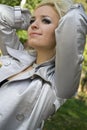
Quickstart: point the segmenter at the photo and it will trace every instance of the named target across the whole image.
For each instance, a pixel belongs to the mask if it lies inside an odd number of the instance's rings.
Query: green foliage
[[[83,53],[84,56],[83,69],[84,72],[87,73],[87,39],[86,41],[86,45],[84,51],[84,55]],[[86,14],[87,14],[87,0],[73,0],[77,3],[80,3],[84,6]]]
[[[83,100],[83,95],[80,100],[78,100],[74,98],[67,101],[58,111],[52,118],[48,120],[45,124],[44,130],[87,130],[87,97],[84,99]],[[35,7],[41,0],[27,0],[26,5],[25,3],[25,7],[29,9],[32,12]],[[20,5],[21,1],[22,0],[0,0],[0,4],[5,4],[9,5],[14,6]],[[17,33],[22,43],[24,43],[26,41],[27,37],[27,32],[25,31],[20,31],[20,29]],[[84,53],[84,57],[83,68],[86,73],[86,80],[87,78],[87,43],[85,49]],[[87,13],[87,0],[75,0],[75,2],[82,3],[84,6]],[[2,64],[1,62],[0,64]]]
[[[27,31],[23,30],[18,30],[17,33],[21,42],[24,44],[27,40]]]
[[[87,44],[86,42],[86,44],[84,52],[83,56],[84,55],[83,69],[86,73],[87,71]]]
[[[26,5],[25,3],[25,7],[29,9],[29,11],[30,9],[32,13],[33,10],[41,0],[27,0]]]
[[[46,121],[45,125],[43,130],[87,130],[87,94],[85,97],[84,94],[80,94],[79,97],[79,99],[74,98],[70,99],[68,99],[66,103],[62,106],[61,107],[54,116]]]
[[[5,0],[0,0],[1,5],[2,4],[5,4],[13,6],[20,5],[20,1],[22,0],[7,0],[9,1]]]

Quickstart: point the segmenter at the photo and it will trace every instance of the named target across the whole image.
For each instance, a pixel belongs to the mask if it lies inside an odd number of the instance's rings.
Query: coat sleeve
[[[7,5],[1,4],[0,5],[0,48],[2,51],[3,55],[6,55],[7,53],[7,48],[6,48],[7,46],[14,49],[23,49],[23,45],[21,44],[17,35],[16,34],[16,29],[22,29],[26,30],[27,29],[29,25],[30,19],[31,14],[30,14],[29,10],[25,9],[22,9],[18,6],[12,7]]]
[[[55,32],[56,34],[56,43],[57,41],[56,49],[56,57],[55,80],[56,88],[57,92],[57,96],[61,98],[69,98],[73,96],[74,96],[77,91],[79,84],[81,73],[82,68],[83,56],[84,47],[86,42],[87,26],[87,15],[86,15],[82,6],[78,4],[76,4],[69,10],[65,16],[61,18],[59,25]]]

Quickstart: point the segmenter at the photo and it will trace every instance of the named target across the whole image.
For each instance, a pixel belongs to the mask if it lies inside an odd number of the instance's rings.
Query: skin
[[[42,6],[36,9],[32,17],[31,18],[30,25],[28,29],[28,45],[34,48],[37,52],[37,58],[36,63],[39,64],[40,64],[47,61],[48,60],[50,60],[55,54],[55,47],[56,43],[55,38],[55,29],[57,28],[59,19],[59,15],[57,13],[51,6],[45,5],[43,6]]]
[[[42,6],[36,9],[31,19],[31,24],[28,29],[28,42],[29,46],[33,47],[37,52],[37,57],[36,62],[37,64],[41,64],[51,59],[55,54],[55,48],[56,44],[55,37],[55,30],[58,25],[58,22],[60,18],[59,17],[55,10],[50,6],[45,6],[47,5],[43,6]],[[20,75],[26,71],[27,71],[32,69],[32,65],[30,66],[23,71],[9,78],[8,80],[11,80],[17,76],[19,76]]]

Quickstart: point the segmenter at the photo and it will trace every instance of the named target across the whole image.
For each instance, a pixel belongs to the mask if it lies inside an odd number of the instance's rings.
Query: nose
[[[39,24],[37,20],[35,21],[31,24],[31,28],[34,29],[38,29],[39,28]]]

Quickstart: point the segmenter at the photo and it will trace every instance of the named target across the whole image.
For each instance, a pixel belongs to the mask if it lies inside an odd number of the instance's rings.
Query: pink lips
[[[42,34],[36,32],[32,32],[28,34],[32,37],[35,36],[38,36]]]

